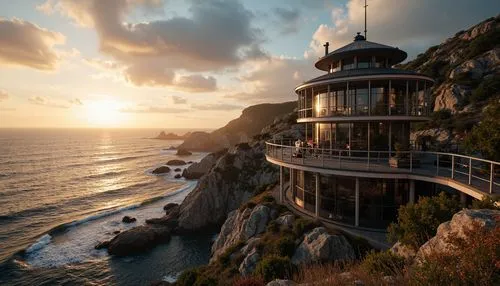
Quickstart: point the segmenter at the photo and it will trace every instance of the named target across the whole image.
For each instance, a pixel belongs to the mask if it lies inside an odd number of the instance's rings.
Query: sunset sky
[[[301,82],[319,74],[313,67],[313,63],[323,52],[323,43],[329,40],[332,50],[351,41],[356,32],[363,30],[363,0],[240,0],[164,0],[0,0],[0,127],[95,127],[154,128],[216,128],[237,117],[245,107],[258,103],[295,100],[292,89]],[[396,46],[407,51],[410,59],[458,32],[500,12],[500,0],[368,0],[368,40]]]

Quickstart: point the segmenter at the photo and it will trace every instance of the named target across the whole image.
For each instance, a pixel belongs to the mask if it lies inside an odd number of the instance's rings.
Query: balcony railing
[[[266,143],[266,155],[271,158],[282,162],[305,166],[354,171],[389,173],[408,173],[433,177],[439,177],[451,179],[457,182],[468,185],[488,194],[500,193],[500,163],[488,160],[457,154],[437,152],[413,151],[381,151],[349,150],[309,147],[296,147],[293,140],[274,140]],[[391,167],[390,157],[398,157],[400,163],[398,167]]]

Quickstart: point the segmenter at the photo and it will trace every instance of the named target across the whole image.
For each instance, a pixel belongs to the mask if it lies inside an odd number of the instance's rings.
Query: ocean
[[[121,231],[144,223],[145,219],[164,215],[163,206],[170,202],[180,203],[198,182],[174,178],[175,172],[160,176],[151,174],[152,170],[172,159],[179,159],[169,147],[179,145],[181,141],[147,139],[157,135],[162,130],[80,129],[0,129],[0,285],[147,285],[156,280],[173,280],[182,270],[207,263],[214,234],[209,233],[195,236],[173,236],[170,242],[141,255],[122,258],[108,256],[106,250],[95,250],[94,246],[100,241],[112,239],[114,231]],[[200,161],[207,153],[194,153],[181,159],[187,161]],[[137,223],[125,224],[120,221],[126,215],[137,218]],[[172,130],[181,134],[191,130]]]

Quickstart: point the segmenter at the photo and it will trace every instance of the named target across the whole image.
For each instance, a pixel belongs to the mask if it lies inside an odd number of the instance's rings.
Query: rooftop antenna
[[[367,39],[367,9],[368,5],[367,4],[367,0],[365,0],[365,6],[364,4],[365,14],[365,28],[364,32],[365,40]]]

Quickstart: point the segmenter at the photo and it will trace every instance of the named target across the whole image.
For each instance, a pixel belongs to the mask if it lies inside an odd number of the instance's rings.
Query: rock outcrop
[[[405,245],[398,241],[398,242],[395,243],[390,249],[391,252],[404,258],[408,260],[412,260],[415,257],[416,253],[416,252],[412,247]]]
[[[176,159],[172,159],[174,160],[169,160],[166,164],[166,165],[173,166],[182,166],[188,164],[185,161]]]
[[[164,174],[170,172],[170,168],[167,166],[161,166],[157,168],[152,171],[153,174]]]
[[[426,256],[432,253],[449,252],[454,251],[453,247],[448,238],[453,234],[460,238],[466,238],[465,231],[472,228],[477,225],[482,228],[489,229],[493,229],[500,220],[500,211],[496,210],[480,209],[482,210],[463,209],[463,210],[455,214],[450,221],[442,223],[438,228],[436,235],[419,248],[416,257],[417,261],[425,260]]]
[[[188,137],[192,133],[188,132],[183,135],[179,135],[172,133],[168,133],[168,135],[165,131],[161,131],[159,135],[154,138],[154,139],[167,140],[182,140]]]
[[[110,255],[124,256],[136,254],[152,248],[160,243],[167,242],[170,238],[170,229],[166,227],[138,226],[123,232],[119,234],[106,244]]]
[[[220,233],[212,246],[212,257],[211,261],[214,261],[230,247],[242,241],[246,241],[265,231],[268,223],[271,219],[271,209],[264,205],[257,205],[252,209],[247,207],[244,211],[236,210],[231,212],[222,227]]]
[[[277,182],[278,177],[277,168],[269,163],[265,160],[264,151],[265,146],[263,142],[258,142],[251,146],[245,143],[232,148],[223,157],[218,160],[216,164],[209,172],[209,173],[201,178],[196,189],[191,192],[182,203],[180,207],[179,226],[183,231],[195,231],[211,225],[221,225],[229,213],[237,208],[251,197],[257,187],[271,184]]]
[[[462,100],[470,96],[471,92],[470,88],[466,86],[455,84],[446,84],[441,86],[435,91],[436,95],[434,106],[434,111],[446,109],[450,110],[453,114],[457,112],[457,104]]]
[[[131,217],[127,216],[125,216],[122,218],[122,222],[125,223],[131,223],[136,222],[136,218]]]
[[[224,149],[222,151],[211,153],[206,156],[199,162],[195,162],[183,171],[182,176],[187,179],[199,179],[204,175],[216,164],[217,160],[223,156],[228,150]]]
[[[330,235],[324,227],[317,227],[305,235],[303,240],[295,252],[291,260],[296,265],[313,263],[314,262],[330,262],[337,261],[341,262],[354,260],[356,257],[352,247],[343,235]]]
[[[192,155],[192,153],[186,149],[184,148],[180,148],[180,146],[177,150],[176,155],[181,156],[187,156]]]

